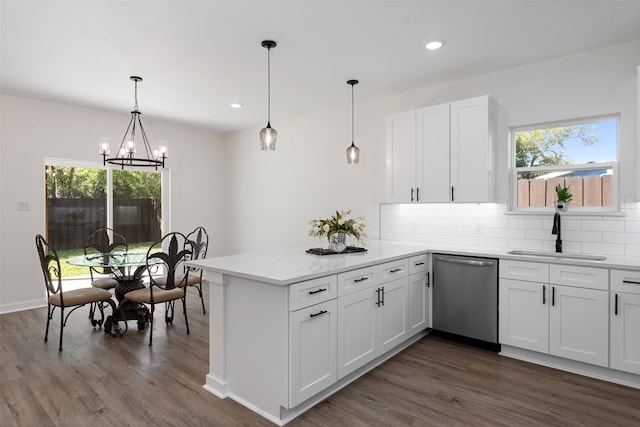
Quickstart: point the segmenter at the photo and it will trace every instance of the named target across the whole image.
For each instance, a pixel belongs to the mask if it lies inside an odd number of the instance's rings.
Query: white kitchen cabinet
[[[341,295],[338,299],[338,380],[408,339],[408,330],[407,325],[408,309],[407,284],[408,260],[404,259],[383,264],[377,266],[377,276],[380,283],[376,283],[366,274],[353,276],[367,279],[370,283],[365,288],[345,295]],[[362,269],[362,273],[367,273],[367,269]]]
[[[608,366],[608,269],[504,260],[500,264],[499,319],[500,343],[504,344],[601,366]],[[576,287],[577,282],[585,287]]]
[[[483,96],[451,103],[450,111],[450,121],[451,125],[450,136],[450,172],[451,202],[491,202],[495,200],[495,189],[496,163],[494,146],[496,129],[495,106],[494,102],[489,96]]]
[[[609,335],[608,330],[608,292],[606,291],[565,286],[551,285],[551,304],[549,308],[549,353],[561,357],[601,366],[608,366]]]
[[[430,326],[429,320],[430,316],[430,285],[428,273],[427,255],[422,255],[410,258],[409,262],[408,295],[408,333],[411,336],[421,331]]]
[[[545,353],[549,352],[549,305],[547,299],[547,290],[549,285],[544,283],[531,282],[501,278],[499,280],[499,343]]]
[[[416,198],[416,119],[415,110],[405,112],[397,113],[387,117],[387,151],[386,155],[387,163],[386,167],[387,171],[387,201],[392,202],[413,202]]]
[[[335,383],[337,379],[337,299],[332,300],[318,304],[290,313],[289,318],[290,367],[289,404],[293,407]]]
[[[387,118],[387,202],[489,202],[495,200],[495,103],[488,95],[466,100],[422,108],[392,115]]]
[[[640,271],[611,270],[610,327],[610,367],[615,369],[640,375]]]

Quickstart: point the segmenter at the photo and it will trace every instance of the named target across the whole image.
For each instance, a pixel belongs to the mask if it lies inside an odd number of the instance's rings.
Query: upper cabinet
[[[495,103],[488,95],[476,98],[394,114],[387,118],[387,202],[489,202],[495,200]]]

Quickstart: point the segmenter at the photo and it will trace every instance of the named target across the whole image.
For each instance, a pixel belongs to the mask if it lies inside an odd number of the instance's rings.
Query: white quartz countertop
[[[188,265],[219,273],[256,280],[276,285],[287,285],[298,282],[382,263],[428,252],[428,247],[423,244],[414,243],[383,241],[369,241],[366,247],[367,251],[354,253],[325,255],[315,255],[304,252],[309,248],[303,247],[209,258],[188,262]]]
[[[304,252],[309,248],[302,247],[208,258],[187,262],[188,265],[223,274],[251,279],[276,285],[287,285],[302,281],[378,264],[429,252],[434,253],[443,253],[494,258],[607,268],[616,268],[640,271],[640,258],[608,256],[606,260],[600,261],[509,254],[509,249],[498,249],[474,247],[461,247],[424,243],[384,241],[370,241],[366,244],[367,252],[325,255],[315,255]]]

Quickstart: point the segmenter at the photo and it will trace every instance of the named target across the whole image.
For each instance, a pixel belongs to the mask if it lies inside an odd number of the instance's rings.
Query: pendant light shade
[[[260,146],[263,151],[274,151],[276,147],[277,133],[275,129],[271,127],[270,122],[270,50],[277,45],[275,41],[269,40],[265,40],[260,44],[267,49],[268,53],[268,121],[266,127],[260,131]]]
[[[354,85],[359,84],[358,80],[348,80],[347,84],[351,85],[352,91],[352,142],[350,146],[346,149],[347,163],[350,164],[359,164],[359,159],[360,149],[355,145],[354,140]]]

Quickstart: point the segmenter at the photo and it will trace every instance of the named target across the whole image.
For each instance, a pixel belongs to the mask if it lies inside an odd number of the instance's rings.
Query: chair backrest
[[[192,254],[191,259],[193,260],[205,258],[207,253],[209,240],[208,235],[204,227],[200,226],[193,231],[186,236],[186,237],[191,243],[193,253]],[[192,271],[194,270],[192,267]]]
[[[62,277],[59,259],[56,250],[49,246],[49,245],[42,235],[38,234],[35,239],[36,246],[47,292],[48,297],[55,294],[62,292]]]
[[[190,260],[193,252],[192,247],[192,242],[187,239],[186,236],[178,232],[167,233],[160,241],[153,244],[149,249],[147,253],[146,264],[146,268],[149,273],[151,287],[156,286],[166,289],[171,289],[179,285],[175,280],[181,280],[186,283],[188,276],[188,271],[183,269],[183,262]],[[154,280],[152,272],[163,271],[165,279],[162,282]],[[185,272],[184,276],[180,273]],[[177,272],[181,274],[176,275]]]
[[[85,241],[84,250],[84,254],[86,255],[94,253],[111,253],[116,251],[127,252],[128,250],[128,245],[125,237],[117,233],[112,228],[101,228],[89,235]],[[90,273],[93,281],[93,273],[95,272],[99,274],[109,274],[112,270],[103,268],[90,267]]]

